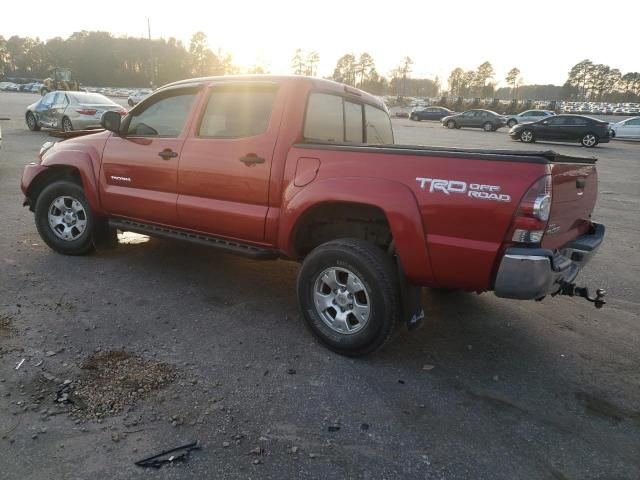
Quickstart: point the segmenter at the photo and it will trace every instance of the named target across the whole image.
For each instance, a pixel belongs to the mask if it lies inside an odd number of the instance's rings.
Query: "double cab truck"
[[[349,356],[365,355],[382,347],[399,325],[416,326],[424,316],[420,292],[425,287],[494,293],[501,298],[538,300],[550,294],[580,295],[602,306],[604,291],[594,297],[574,283],[580,270],[596,252],[604,237],[604,227],[590,219],[598,195],[595,159],[562,156],[552,152],[456,149],[395,144],[388,111],[378,98],[348,86],[316,78],[284,76],[235,76],[191,79],[167,85],[143,100],[124,117],[109,111],[101,118],[104,130],[44,145],[37,161],[26,166],[21,186],[41,237],[56,253],[82,255],[97,247],[113,245],[118,230],[197,243],[258,259],[290,259],[302,263],[297,279],[297,295],[303,316],[312,333],[328,348]]]

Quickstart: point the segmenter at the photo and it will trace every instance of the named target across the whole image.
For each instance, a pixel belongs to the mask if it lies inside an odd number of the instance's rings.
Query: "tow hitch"
[[[578,287],[575,283],[563,282],[562,281],[560,290],[555,295],[565,295],[573,297],[580,297],[584,298],[588,301],[594,303],[595,307],[599,309],[603,307],[606,303],[605,297],[607,292],[603,289],[596,289],[596,297],[590,297],[588,287]]]

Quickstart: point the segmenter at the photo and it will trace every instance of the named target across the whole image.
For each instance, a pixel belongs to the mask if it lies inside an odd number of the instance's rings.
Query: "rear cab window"
[[[393,135],[390,118],[386,112],[380,108],[348,99],[338,95],[325,93],[314,92],[309,95],[303,134],[306,141],[324,142],[340,144],[393,144]]]

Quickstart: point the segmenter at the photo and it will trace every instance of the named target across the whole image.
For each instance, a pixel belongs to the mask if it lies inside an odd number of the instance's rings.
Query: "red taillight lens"
[[[76,112],[82,115],[87,115],[92,116],[96,114],[97,110],[95,109],[76,109]]]
[[[551,175],[546,175],[537,180],[529,189],[523,198],[519,205],[507,235],[504,241],[520,244],[532,245],[540,243],[544,234],[550,214],[552,199],[552,182]]]
[[[121,116],[126,116],[128,113],[128,111],[124,110],[122,110],[118,112]]]

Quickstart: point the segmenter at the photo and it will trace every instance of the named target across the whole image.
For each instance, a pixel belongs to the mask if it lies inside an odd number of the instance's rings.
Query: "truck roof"
[[[289,83],[298,82],[311,83],[314,89],[344,94],[346,92],[359,97],[367,103],[379,106],[381,108],[386,110],[385,104],[380,98],[354,87],[340,83],[331,80],[314,77],[297,75],[281,75],[259,74],[248,74],[244,75],[210,76],[186,79],[170,83],[159,88],[161,89],[185,85],[200,84],[205,83],[210,84],[218,82],[239,81],[251,81],[260,80],[281,83],[285,82]]]

